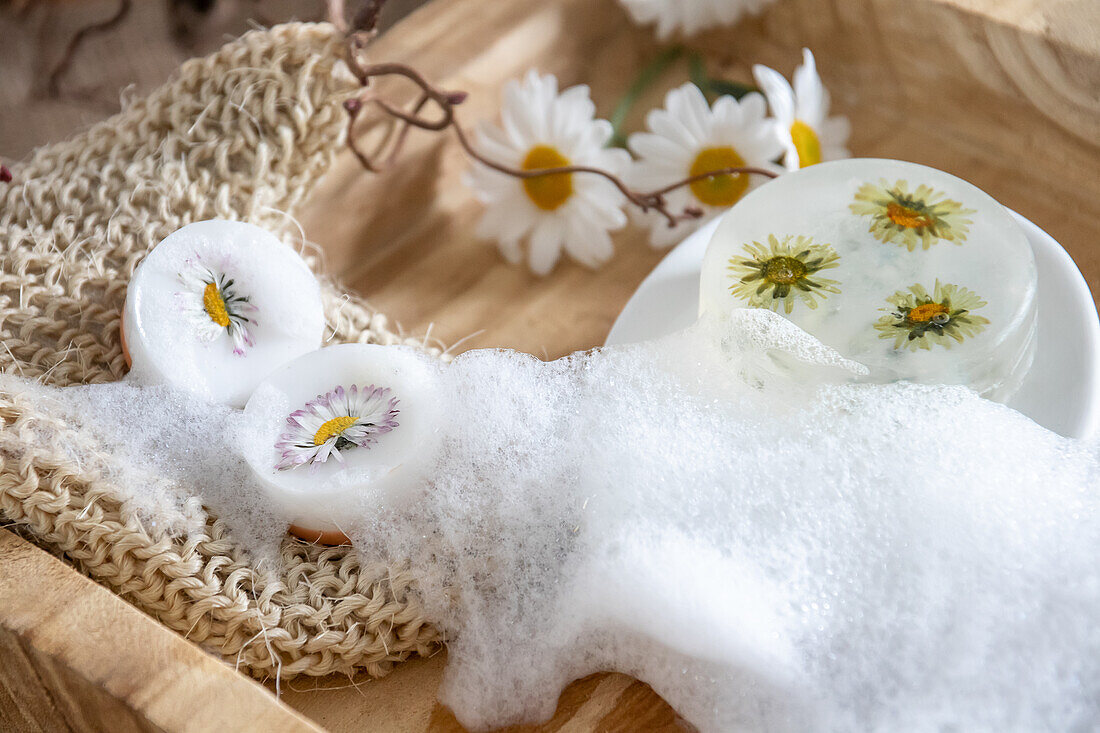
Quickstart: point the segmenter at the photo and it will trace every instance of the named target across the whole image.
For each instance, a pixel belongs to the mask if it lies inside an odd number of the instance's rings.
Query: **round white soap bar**
[[[724,216],[705,254],[701,279],[701,310],[723,312],[746,307],[772,308],[847,357],[868,366],[871,380],[885,382],[897,380],[968,385],[990,399],[1005,400],[1015,392],[1031,364],[1035,344],[1036,272],[1032,251],[1022,230],[1002,205],[975,187],[951,175],[920,165],[889,160],[853,159],[820,164],[781,176],[749,194]]]
[[[167,383],[187,389],[207,400],[242,407],[258,382],[275,368],[320,346],[324,328],[324,316],[319,283],[300,256],[268,231],[244,222],[209,220],[184,226],[161,241],[138,266],[129,284],[123,317],[124,341],[130,357],[133,379],[148,383]]]
[[[399,508],[421,488],[435,457],[440,435],[442,365],[435,359],[409,347],[354,344],[329,346],[301,357],[277,370],[259,385],[246,406],[242,450],[255,475],[294,526],[318,535],[343,533],[342,519],[362,515],[365,507]]]

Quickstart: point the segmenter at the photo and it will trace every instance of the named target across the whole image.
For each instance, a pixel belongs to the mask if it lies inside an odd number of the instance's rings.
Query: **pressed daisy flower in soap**
[[[880,309],[888,313],[875,322],[875,327],[880,333],[880,338],[894,339],[894,348],[924,349],[929,350],[936,345],[951,347],[950,339],[960,343],[981,333],[990,321],[978,312],[988,304],[980,296],[967,289],[937,281],[931,293],[920,284],[916,284],[887,298],[888,306]]]
[[[181,387],[206,400],[242,407],[258,381],[278,366],[321,345],[324,322],[319,283],[299,255],[272,234],[256,226],[241,222],[213,220],[190,224],[171,234],[149,253],[135,271],[128,287],[123,320],[123,334],[133,379],[147,383],[166,383]]]
[[[913,250],[919,247],[925,249],[942,242],[961,244],[965,243],[971,221],[969,216],[975,212],[944,193],[925,184],[917,185],[912,191],[907,180],[888,181],[884,179],[876,183],[866,183],[861,186],[849,208],[855,214],[865,218],[869,230],[879,241],[893,243]]]
[[[347,517],[369,515],[372,507],[398,508],[413,498],[423,483],[437,451],[442,406],[439,385],[442,367],[436,359],[408,347],[342,343],[311,352],[276,370],[258,386],[245,408],[246,430],[241,433],[241,449],[253,472],[299,537],[331,543],[343,542],[348,531]]]
[[[743,255],[730,258],[729,268],[734,284],[730,289],[751,305],[791,313],[799,300],[808,308],[817,308],[819,299],[827,298],[829,293],[840,293],[837,281],[821,276],[821,271],[839,266],[839,258],[831,246],[813,244],[812,238],[803,236],[787,236],[781,240],[770,234],[765,244],[755,242],[745,245]]]
[[[227,336],[232,341],[234,354],[243,357],[255,344],[251,331],[258,325],[255,315],[257,308],[252,304],[250,296],[244,294],[231,273],[237,268],[233,258],[227,255],[219,257],[212,263],[206,263],[200,255],[196,254],[187,260],[180,269],[179,276],[180,290],[176,292],[182,312],[186,314],[195,336],[203,342],[210,343]]]
[[[1004,207],[977,188],[946,173],[915,164],[894,161],[858,159],[819,163],[784,175],[749,194],[723,218],[706,252],[701,283],[701,309],[719,313],[738,308],[768,308],[781,314],[845,356],[868,367],[870,379],[885,382],[899,380],[966,385],[993,399],[1006,400],[1015,392],[1029,368],[1035,350],[1036,276],[1033,254],[1021,228]]]

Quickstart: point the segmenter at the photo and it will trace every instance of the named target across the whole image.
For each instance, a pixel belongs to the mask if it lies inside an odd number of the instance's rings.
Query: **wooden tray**
[[[857,154],[923,162],[967,178],[1051,233],[1073,254],[1095,292],[1100,269],[1100,93],[1100,5],[1091,0],[782,0],[760,18],[691,41],[706,52],[715,74],[748,81],[751,62],[762,62],[790,74],[803,45],[813,48],[836,108],[853,122],[852,150]],[[433,702],[444,656],[406,663],[385,680],[304,680],[282,685],[282,703],[271,692],[233,672],[57,560],[9,533],[0,531],[0,729],[137,729],[314,729],[314,722],[331,730],[411,731],[459,729],[451,714]],[[458,180],[467,163],[453,141],[418,133],[399,168],[383,176],[369,177],[346,155],[326,179],[301,221],[309,237],[325,248],[329,268],[413,333],[428,331],[448,344],[466,338],[462,347],[507,346],[550,358],[601,344],[623,303],[662,255],[647,248],[641,231],[617,235],[617,255],[596,273],[567,263],[543,280],[505,264],[493,248],[471,236],[479,208]],[[472,93],[460,112],[465,123],[497,114],[501,84],[532,67],[558,74],[565,84],[588,82],[602,114],[607,115],[629,81],[657,49],[650,30],[635,28],[613,0],[434,0],[379,39],[372,56],[409,62],[443,85]],[[530,730],[683,730],[674,713],[645,685],[620,675],[596,675],[568,688],[553,721]],[[655,90],[638,110],[657,105],[664,90]],[[685,78],[681,68],[668,74],[666,87]]]

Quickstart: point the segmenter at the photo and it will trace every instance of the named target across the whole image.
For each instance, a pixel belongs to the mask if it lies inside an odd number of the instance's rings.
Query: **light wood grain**
[[[6,530],[0,532],[0,731],[144,731],[148,730],[203,731],[213,730],[318,731],[313,723],[275,699],[259,684],[242,676],[52,556]]]
[[[435,702],[435,693],[441,681],[446,661],[446,653],[427,659],[417,659],[403,664],[397,672],[381,680],[355,680],[354,684],[345,678],[329,678],[301,682],[284,688],[282,700],[332,731],[363,730],[366,720],[372,733],[406,733],[412,731],[429,731],[433,733],[462,733],[464,729],[449,710]],[[648,686],[624,674],[594,674],[570,685],[562,694],[554,717],[542,724],[501,729],[513,733],[583,733],[589,731],[653,731],[681,733],[691,727]]]
[[[759,18],[693,40],[716,74],[746,81],[752,62],[764,62],[790,74],[804,44],[814,49],[837,110],[852,118],[854,154],[907,159],[932,165],[967,178],[1048,231],[1072,253],[1096,293],[1100,277],[1100,53],[1100,5],[1093,0],[782,0]],[[616,236],[617,256],[597,273],[566,263],[544,280],[503,263],[491,245],[472,236],[479,208],[458,180],[467,163],[452,140],[416,133],[401,166],[383,176],[366,176],[348,155],[340,160],[300,219],[308,236],[325,249],[329,268],[413,333],[427,329],[448,344],[469,336],[462,347],[509,346],[549,358],[598,345],[631,292],[662,256],[644,244],[644,233],[631,229]],[[372,51],[373,57],[409,61],[442,85],[472,93],[460,114],[467,123],[496,114],[501,84],[533,67],[558,74],[564,83],[589,83],[602,114],[608,114],[627,83],[657,48],[648,30],[635,28],[613,0],[434,0],[383,37]],[[299,681],[284,691],[284,700],[331,730],[460,731],[451,714],[433,702],[445,660],[442,656],[406,663],[387,679]],[[566,689],[554,719],[528,731],[610,731],[683,729],[674,712],[645,685],[620,675],[595,675]],[[28,659],[43,648],[37,636],[22,635],[16,648]],[[637,128],[645,107],[660,103],[661,88],[649,95],[630,122]],[[149,716],[147,703],[125,697],[139,722]],[[84,680],[100,679],[87,670],[97,651],[91,647],[78,671]],[[140,669],[146,658],[137,652],[116,664]],[[665,86],[684,80],[683,69],[668,73]],[[27,674],[13,673],[11,685],[30,684]],[[10,563],[0,557],[0,577],[10,577]],[[46,599],[57,599],[56,589],[38,587]],[[70,683],[46,681],[42,687],[66,689]],[[75,576],[70,570],[57,581],[61,588]],[[411,92],[391,86],[396,99]]]

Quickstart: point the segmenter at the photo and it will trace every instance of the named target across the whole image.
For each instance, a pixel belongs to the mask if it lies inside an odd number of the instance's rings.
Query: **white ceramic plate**
[[[1093,436],[1100,427],[1100,323],[1090,289],[1070,256],[1053,238],[1024,217],[1011,212],[1022,226],[1035,255],[1038,278],[1038,314],[1037,349],[1033,365],[1020,390],[1007,404],[1049,429],[1066,436],[1080,438]],[[669,253],[640,286],[620,314],[607,337],[607,344],[636,342],[664,335],[691,325],[698,315],[700,270],[704,252],[718,224],[718,218],[691,235]]]

